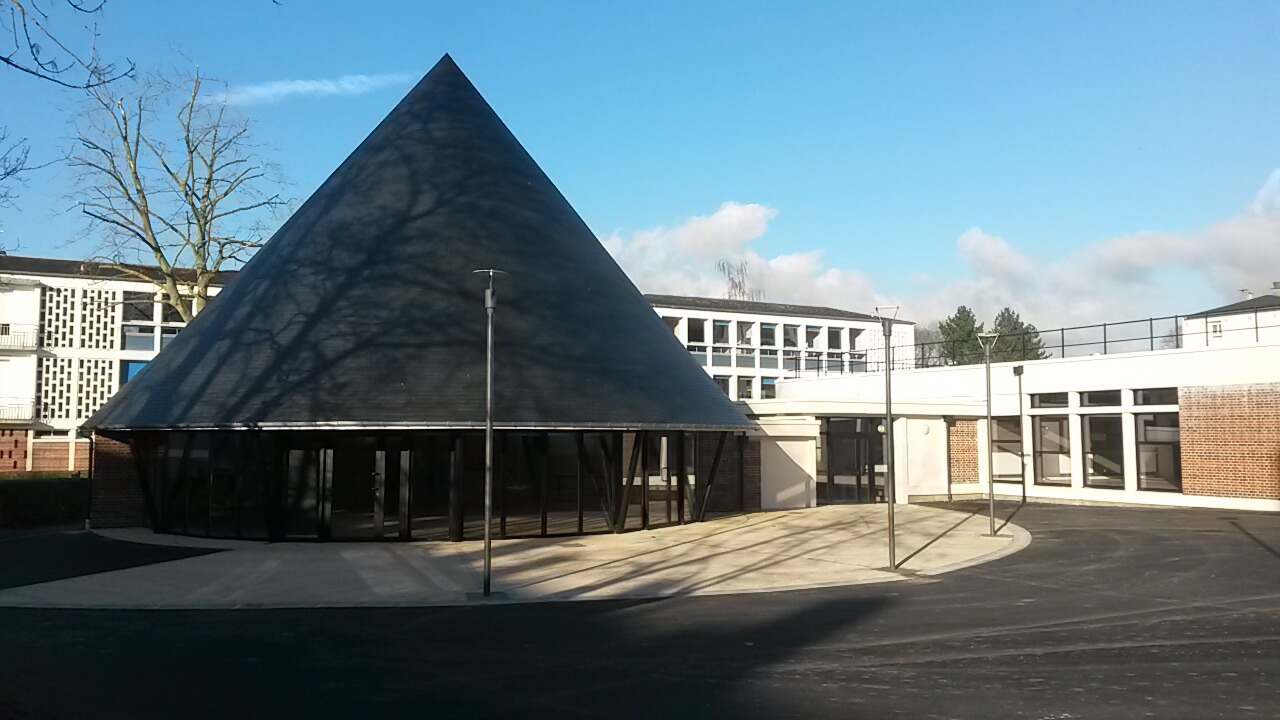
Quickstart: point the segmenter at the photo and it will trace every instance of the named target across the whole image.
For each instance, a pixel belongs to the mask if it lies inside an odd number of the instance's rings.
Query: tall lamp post
[[[993,441],[994,428],[992,418],[991,361],[991,351],[999,333],[978,333],[977,338],[984,349],[985,359],[986,394],[986,409],[987,431],[986,435],[989,501],[990,536],[996,536],[995,515],[994,488]]]
[[[885,459],[886,473],[885,477],[889,549],[889,567],[896,570],[896,539],[894,514],[895,496],[893,428],[891,385],[892,351],[892,334],[893,324],[900,306],[876,306],[875,311],[876,316],[881,322],[884,341],[885,383]]]
[[[494,314],[496,307],[495,278],[498,274],[509,274],[504,271],[495,269],[482,269],[473,271],[474,274],[484,274],[488,276],[488,285],[485,290],[484,301],[487,319],[486,368],[486,393],[485,414],[486,418],[485,439],[485,499],[483,577],[482,595],[486,598],[491,596],[493,482],[493,431],[494,367]]]

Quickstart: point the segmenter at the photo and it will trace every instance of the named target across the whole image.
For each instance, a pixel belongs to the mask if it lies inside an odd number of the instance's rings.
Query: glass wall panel
[[[761,398],[765,399],[776,398],[776,378],[768,377],[763,377],[761,380]]]
[[[153,293],[125,291],[123,295],[123,321],[128,322],[155,322],[154,297]]]
[[[778,354],[778,350],[762,349],[760,352],[760,368],[779,368]]]
[[[1181,492],[1180,442],[1179,413],[1152,413],[1135,415],[1138,462],[1138,490]]]
[[[1031,395],[1031,406],[1034,408],[1063,408],[1068,406],[1068,395],[1065,391],[1058,393],[1044,393]]]
[[[760,344],[765,347],[775,347],[777,343],[776,334],[777,325],[772,323],[761,323]]]
[[[155,349],[154,326],[138,326],[126,325],[123,330],[122,350],[152,351]]]
[[[729,344],[730,340],[729,331],[729,321],[725,320],[715,320],[713,323],[713,344]]]
[[[1143,389],[1135,390],[1135,404],[1140,405],[1176,405],[1178,402],[1178,395],[1177,388],[1157,388],[1155,389]]]
[[[695,318],[689,318],[687,321],[687,342],[693,344],[701,344],[706,342],[705,324],[706,320]]]
[[[1039,416],[1034,419],[1034,476],[1036,484],[1060,486],[1069,486],[1071,482],[1069,424],[1067,416]]]
[[[1122,423],[1120,415],[1087,415],[1082,417],[1085,460],[1085,485],[1089,487],[1115,489],[1123,489],[1124,485]]]
[[[1021,419],[1017,417],[994,417],[993,450],[994,479],[1021,483],[1023,479],[1022,440]]]
[[[783,332],[783,348],[791,348],[798,347],[799,326],[793,325],[784,325]]]
[[[737,396],[739,400],[753,398],[753,377],[739,377],[737,380]]]
[[[1111,390],[1107,391],[1095,391],[1085,392],[1081,394],[1081,405],[1089,407],[1108,406],[1119,406],[1121,403],[1119,390]]]

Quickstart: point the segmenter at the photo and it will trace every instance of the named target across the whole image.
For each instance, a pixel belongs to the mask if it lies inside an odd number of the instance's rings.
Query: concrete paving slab
[[[952,570],[1017,552],[1031,542],[1029,534],[1015,525],[1006,525],[1000,537],[986,537],[987,521],[984,515],[923,506],[901,506],[897,511],[899,571],[888,570],[885,506],[842,506],[740,515],[696,524],[616,535],[502,540],[494,543],[493,588],[512,602],[660,597],[761,592],[893,581]],[[118,541],[162,543],[224,550],[213,554],[0,591],[0,606],[86,608],[224,608],[418,606],[475,603],[467,597],[481,586],[483,543],[263,543],[201,540],[152,534],[144,529],[103,533]]]

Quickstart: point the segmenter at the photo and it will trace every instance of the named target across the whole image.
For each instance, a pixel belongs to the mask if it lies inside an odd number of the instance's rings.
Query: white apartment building
[[[1248,290],[1241,290],[1241,301],[1188,316],[1181,323],[1181,347],[1238,347],[1264,342],[1280,342],[1280,280],[1273,283],[1269,293],[1255,296]]]
[[[656,312],[731,399],[742,401],[775,397],[777,383],[785,377],[858,374],[883,368],[885,353],[884,337],[880,320],[873,315],[831,308],[763,302],[665,295],[646,295]],[[890,345],[900,356],[895,363],[912,361],[915,324],[904,320],[894,321]]]
[[[185,326],[176,310],[162,301],[155,285],[87,261],[12,256],[0,254],[0,472],[82,470],[88,467],[88,441],[76,438],[76,429]]]

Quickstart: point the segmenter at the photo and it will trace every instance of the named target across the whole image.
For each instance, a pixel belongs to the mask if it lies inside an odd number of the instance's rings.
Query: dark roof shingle
[[[608,429],[745,429],[753,426],[674,337],[595,236],[449,57],[442,59],[254,256],[212,304],[87,423],[93,429],[268,427],[483,427],[485,416],[485,280],[473,270],[494,267],[511,273],[498,279],[495,418],[497,427]]]

